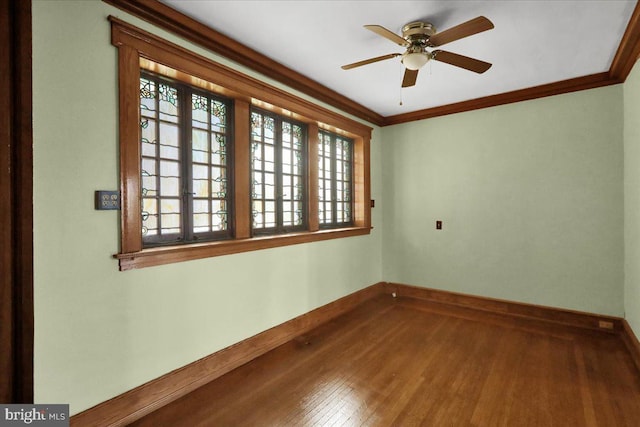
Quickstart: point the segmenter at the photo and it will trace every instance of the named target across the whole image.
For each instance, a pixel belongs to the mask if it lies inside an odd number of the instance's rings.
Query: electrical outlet
[[[436,228],[437,230],[441,230],[442,228],[442,221],[438,220],[436,222]]]
[[[120,210],[120,198],[119,191],[109,191],[99,190],[95,192],[95,210]]]

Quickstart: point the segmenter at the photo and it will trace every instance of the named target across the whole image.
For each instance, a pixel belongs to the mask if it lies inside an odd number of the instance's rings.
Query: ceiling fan
[[[365,28],[407,49],[404,53],[393,53],[348,64],[341,67],[346,70],[373,63],[402,56],[401,61],[406,68],[401,87],[409,87],[415,85],[419,69],[430,60],[434,60],[446,63],[478,73],[483,73],[489,69],[492,64],[465,56],[442,50],[429,51],[428,48],[438,47],[451,42],[494,28],[493,23],[483,15],[439,33],[433,25],[427,22],[411,22],[402,27],[402,37],[391,31],[379,25],[364,25]]]

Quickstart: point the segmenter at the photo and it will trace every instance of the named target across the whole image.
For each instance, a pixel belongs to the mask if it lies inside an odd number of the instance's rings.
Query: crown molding
[[[352,115],[377,125],[381,125],[385,122],[383,116],[299,73],[246,46],[231,38],[224,35],[201,23],[156,0],[102,0],[106,3],[111,5],[161,28],[223,56],[237,63],[248,67],[266,76]]]
[[[394,125],[414,121],[463,112],[486,108],[529,100],[571,92],[595,88],[620,83],[619,79],[611,79],[608,72],[604,72],[557,82],[475,99],[391,116],[385,117],[384,126]]]
[[[380,126],[386,126],[523,101],[621,83],[625,81],[640,54],[640,2],[636,5],[611,65],[609,71],[494,95],[446,105],[385,117],[305,76],[230,38],[156,0],[102,0],[106,3],[223,56],[314,98],[370,123]]]
[[[638,58],[640,54],[640,3],[637,3],[618,48],[609,71],[610,78],[621,82],[625,81]]]

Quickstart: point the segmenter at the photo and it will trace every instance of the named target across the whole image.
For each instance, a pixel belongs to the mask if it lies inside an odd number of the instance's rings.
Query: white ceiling
[[[596,0],[566,1],[562,0],[502,1],[353,1],[191,0],[161,0],[166,4],[255,50],[384,116],[400,114],[583,76],[608,71],[635,6],[636,0]],[[402,26],[409,22],[422,20],[430,22],[442,31],[483,14],[494,23],[495,29],[447,44],[442,49],[490,62],[494,65],[485,74],[478,74],[432,60],[421,69],[415,87],[400,89],[403,68],[399,58],[376,63],[347,71],[340,69],[341,65],[385,54],[404,51],[401,47],[363,28],[364,24],[379,24],[399,34]]]

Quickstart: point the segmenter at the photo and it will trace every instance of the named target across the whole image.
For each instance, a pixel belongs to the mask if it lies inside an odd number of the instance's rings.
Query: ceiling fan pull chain
[[[399,94],[400,94],[399,99],[400,97],[399,104],[401,106],[403,106],[403,89],[402,84],[399,89],[400,89]],[[404,73],[404,67],[400,67],[400,76],[401,80]]]

